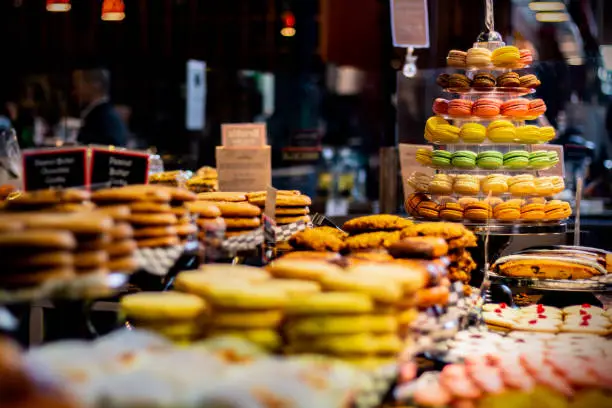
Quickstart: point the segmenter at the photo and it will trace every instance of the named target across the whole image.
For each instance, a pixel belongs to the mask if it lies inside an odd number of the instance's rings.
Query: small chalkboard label
[[[26,191],[38,190],[52,188],[88,187],[87,160],[87,148],[83,147],[75,148],[63,148],[37,149],[25,150],[22,155],[23,175],[23,184]]]
[[[125,150],[121,150],[98,148],[91,148],[91,155],[90,163],[91,185],[93,190],[106,187],[116,187],[135,184],[145,184],[148,182],[149,162],[149,156],[147,153]]]

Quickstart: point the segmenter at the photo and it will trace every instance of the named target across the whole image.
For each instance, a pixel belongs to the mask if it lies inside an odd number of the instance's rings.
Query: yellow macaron
[[[511,68],[520,65],[520,52],[518,48],[514,46],[504,46],[494,50],[491,54],[491,60],[493,65],[497,67],[507,68]]]

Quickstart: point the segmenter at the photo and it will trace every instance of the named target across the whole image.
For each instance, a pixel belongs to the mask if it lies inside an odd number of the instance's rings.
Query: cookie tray
[[[612,274],[602,276],[583,280],[560,280],[502,276],[494,272],[489,272],[489,277],[492,282],[504,284],[511,287],[531,288],[539,290],[562,291],[585,292],[612,292]]]

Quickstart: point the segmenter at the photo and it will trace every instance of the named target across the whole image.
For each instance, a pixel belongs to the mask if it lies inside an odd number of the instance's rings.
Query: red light
[[[101,19],[107,21],[122,21],[125,17],[125,6],[123,0],[104,0],[102,6],[102,12]]]
[[[284,11],[281,17],[284,27],[288,27],[292,28],[295,27],[296,20],[294,14],[290,11]]]

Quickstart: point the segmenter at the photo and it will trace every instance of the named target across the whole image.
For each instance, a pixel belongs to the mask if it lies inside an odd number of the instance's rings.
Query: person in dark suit
[[[82,144],[93,144],[125,146],[127,142],[127,128],[110,102],[109,98],[110,76],[109,71],[102,69],[91,69],[87,70],[78,70],[73,73],[73,83],[75,95],[82,110],[81,114],[82,124],[77,141]]]

